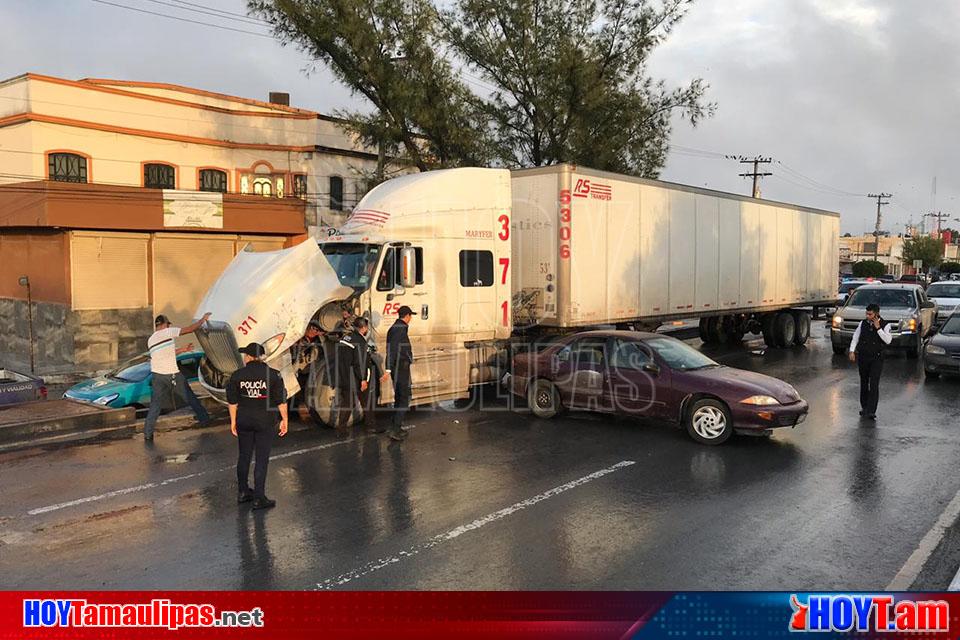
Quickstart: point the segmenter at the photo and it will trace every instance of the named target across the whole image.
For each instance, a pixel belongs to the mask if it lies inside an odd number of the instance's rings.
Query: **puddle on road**
[[[157,456],[155,460],[157,463],[170,464],[182,464],[197,459],[198,454],[192,453],[187,454],[167,455]]]

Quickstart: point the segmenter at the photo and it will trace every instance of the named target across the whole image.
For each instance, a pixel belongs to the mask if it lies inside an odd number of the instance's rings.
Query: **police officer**
[[[401,441],[408,435],[402,428],[403,419],[408,409],[411,396],[411,384],[410,367],[413,362],[412,348],[408,335],[409,324],[415,314],[407,305],[399,307],[397,320],[390,328],[387,335],[387,371],[392,377],[394,389],[394,408],[391,427],[388,435],[392,440]]]
[[[352,322],[354,329],[350,331],[344,324],[344,332],[343,336],[336,345],[336,364],[337,368],[336,381],[336,417],[335,424],[337,429],[345,429],[352,414],[361,392],[366,390],[367,384],[365,379],[366,371],[366,365],[367,343],[364,335],[368,329],[366,318],[357,318]]]
[[[860,415],[869,420],[875,420],[879,396],[879,382],[883,367],[883,349],[892,342],[892,336],[886,323],[880,316],[880,307],[876,304],[869,304],[866,309],[866,319],[861,321],[854,333],[849,352],[849,360],[858,364],[860,379],[860,398],[861,408]]]
[[[366,378],[367,386],[365,390],[361,391],[360,400],[363,407],[365,424],[375,433],[384,433],[386,429],[377,424],[377,408],[379,403],[381,386],[387,377],[384,367],[384,359],[377,351],[372,333],[368,329],[364,336],[367,342],[366,365]]]
[[[251,343],[239,350],[243,356],[244,366],[232,374],[227,386],[227,392],[232,434],[238,438],[239,452],[237,467],[238,489],[238,503],[253,501],[252,509],[262,509],[274,507],[276,503],[265,495],[265,485],[270,452],[277,428],[277,411],[279,411],[279,436],[285,436],[288,428],[288,417],[285,386],[279,373],[261,360],[265,352],[261,344]],[[248,482],[249,468],[255,453],[254,490],[250,490]]]
[[[312,418],[317,419],[316,413],[305,400],[308,390],[311,368],[325,362],[324,355],[323,340],[326,333],[318,323],[311,321],[308,325],[306,332],[291,348],[291,356],[294,367],[297,371],[296,375],[301,391],[290,399],[289,406],[291,410],[295,409],[299,406],[307,407]]]

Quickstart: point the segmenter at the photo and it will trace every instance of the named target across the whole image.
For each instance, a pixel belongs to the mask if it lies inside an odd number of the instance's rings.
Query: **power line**
[[[171,0],[178,4],[202,8],[222,14],[226,16],[236,16],[246,18],[250,18],[245,14],[229,11],[205,5],[184,0]]]
[[[766,158],[758,155],[751,159],[741,156],[733,157],[741,164],[753,164],[753,172],[740,173],[739,176],[752,178],[752,193],[751,197],[756,199],[760,197],[758,179],[763,177],[772,176],[772,172],[759,172],[759,164],[769,164],[773,161],[770,157]]]
[[[90,0],[97,3],[155,16],[214,28],[266,38],[273,39],[272,35],[221,25],[175,16],[160,12],[153,11],[112,2],[105,0]]]
[[[170,7],[182,11],[190,11],[223,19],[231,20],[242,23],[255,25],[259,26],[268,24],[263,21],[251,18],[232,17],[228,15],[222,15],[211,11],[201,5],[195,5],[188,3],[179,3],[190,5],[188,6],[183,6],[162,0],[146,0],[149,2]]]

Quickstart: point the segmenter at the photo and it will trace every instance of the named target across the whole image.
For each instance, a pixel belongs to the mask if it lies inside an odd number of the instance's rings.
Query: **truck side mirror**
[[[414,247],[405,247],[401,249],[401,273],[400,284],[405,288],[409,288],[415,286],[417,280],[416,265],[416,256]]]

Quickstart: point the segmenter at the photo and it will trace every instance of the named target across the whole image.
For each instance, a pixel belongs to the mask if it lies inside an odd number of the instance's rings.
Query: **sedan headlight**
[[[843,318],[839,315],[835,315],[832,320],[832,324],[833,328],[841,328],[843,323]]]
[[[780,405],[779,401],[772,397],[767,395],[755,395],[742,400],[741,399],[741,404],[760,406]]]
[[[94,404],[105,406],[119,397],[119,393],[115,393],[104,396],[102,396],[93,401],[93,405]]]
[[[931,344],[926,346],[926,353],[933,355],[946,355],[946,350],[942,347]]]

